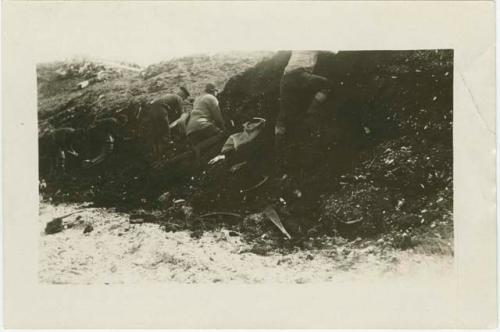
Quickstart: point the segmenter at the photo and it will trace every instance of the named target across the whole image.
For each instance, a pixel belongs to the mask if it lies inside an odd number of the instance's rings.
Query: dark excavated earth
[[[266,56],[262,61],[248,60],[243,71],[232,70],[239,64],[227,63],[234,75],[218,82],[225,87],[218,97],[226,120],[233,123],[231,133],[240,131],[243,123],[255,117],[267,119],[265,130],[250,148],[241,152],[233,162],[195,168],[191,157],[172,162],[166,161],[188,150],[182,139],[175,137],[162,163],[155,163],[148,157],[144,143],[136,136],[140,123],[129,120],[124,137],[116,139],[116,152],[98,167],[87,169],[81,167],[83,160],[95,156],[102,147],[90,130],[76,148],[81,152],[80,157],[68,160],[68,173],[63,176],[48,176],[47,151],[43,149],[46,130],[63,126],[84,128],[92,116],[107,116],[120,112],[133,119],[138,109],[153,97],[177,88],[173,82],[181,84],[185,73],[175,74],[169,86],[157,85],[176,67],[176,62],[146,70],[147,76],[125,71],[103,83],[98,83],[81,92],[65,91],[66,83],[47,74],[57,68],[39,67],[40,182],[43,199],[55,204],[66,202],[90,202],[97,207],[111,207],[142,220],[147,216],[166,230],[191,230],[194,237],[200,232],[222,226],[242,233],[258,242],[266,233],[281,246],[304,246],[307,240],[325,235],[340,235],[347,238],[374,238],[388,234],[392,246],[403,249],[425,244],[437,252],[452,252],[453,222],[453,162],[452,139],[453,105],[453,53],[450,49],[417,51],[350,51],[320,54],[316,71],[334,82],[335,88],[327,101],[326,112],[318,118],[305,120],[314,133],[304,145],[307,156],[303,162],[305,170],[301,181],[287,178],[279,182],[272,173],[274,123],[279,107],[279,82],[291,52],[283,51]],[[293,241],[285,241],[277,228],[262,217],[262,211],[269,205],[274,206]],[[222,143],[202,153],[204,162],[211,159],[220,149]],[[247,161],[246,166],[234,173],[229,170],[233,163]],[[270,177],[264,184],[251,190],[266,176]],[[168,192],[168,203],[157,199]]]

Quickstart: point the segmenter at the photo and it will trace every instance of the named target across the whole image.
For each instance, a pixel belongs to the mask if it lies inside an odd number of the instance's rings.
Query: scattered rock
[[[160,208],[164,209],[168,209],[172,204],[172,195],[170,192],[166,192],[159,196],[158,200],[157,200],[160,206]]]
[[[157,216],[151,213],[143,212],[138,212],[140,213],[131,214],[129,217],[129,222],[132,224],[151,223],[155,223],[159,222]]]
[[[264,243],[256,243],[258,244],[254,244],[252,248],[247,251],[248,252],[256,254],[256,255],[265,256],[269,255],[269,252],[272,251],[273,247],[268,244]]]
[[[61,218],[57,218],[46,224],[46,228],[45,226],[45,234],[53,234],[61,232],[64,228],[63,223]]]
[[[191,231],[190,237],[194,239],[200,239],[203,235],[204,231],[202,229],[198,229],[196,230],[192,232]]]
[[[282,258],[277,261],[277,265],[287,264],[291,264],[292,263],[292,259],[289,257],[285,257],[283,258]]]
[[[94,229],[92,225],[86,225],[83,231],[83,234],[86,234],[92,232]]]
[[[83,89],[87,87],[90,83],[90,81],[88,80],[84,81],[83,81],[77,84],[77,86],[79,89]]]

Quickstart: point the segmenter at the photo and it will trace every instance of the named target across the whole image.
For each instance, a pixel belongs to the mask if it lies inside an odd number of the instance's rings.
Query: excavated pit
[[[233,132],[240,130],[242,124],[255,116],[267,118],[267,126],[252,148],[242,153],[237,161],[248,161],[247,167],[234,174],[229,171],[229,165],[218,165],[195,169],[190,158],[155,170],[145,154],[145,146],[135,135],[139,126],[139,121],[129,121],[125,130],[132,139],[117,139],[115,153],[99,167],[87,170],[80,168],[81,160],[69,160],[69,174],[63,177],[47,177],[46,152],[40,143],[40,176],[47,184],[41,193],[55,202],[70,201],[92,201],[95,205],[116,207],[123,210],[159,208],[158,197],[168,191],[174,199],[184,199],[197,215],[217,211],[228,211],[245,216],[260,212],[269,204],[274,204],[283,219],[283,224],[293,234],[311,235],[340,232],[349,236],[372,235],[395,228],[417,232],[422,226],[436,224],[436,229],[452,227],[452,132],[453,110],[453,50],[426,50],[422,51],[354,51],[320,54],[316,72],[330,79],[336,85],[327,102],[325,115],[312,123],[318,134],[307,145],[306,170],[299,189],[294,182],[276,182],[271,173],[273,157],[273,126],[279,107],[279,82],[291,52],[279,52],[229,80],[218,98],[226,120],[234,122]],[[84,127],[89,111],[100,95],[88,92],[87,109],[69,108],[69,120],[51,122],[57,126],[63,124],[75,127]],[[143,102],[140,94],[130,102],[105,109],[101,115],[120,110],[132,119]],[[78,144],[82,157],[95,155],[100,146],[90,131]],[[176,149],[169,152],[169,158],[186,149],[185,143],[178,139],[172,146]],[[267,175],[271,177],[263,186],[245,192]],[[204,161],[217,154],[219,145],[204,154]],[[166,214],[175,221],[180,211],[170,208]],[[406,239],[403,232],[399,240],[404,248]],[[297,188],[301,194],[299,199],[296,194]]]

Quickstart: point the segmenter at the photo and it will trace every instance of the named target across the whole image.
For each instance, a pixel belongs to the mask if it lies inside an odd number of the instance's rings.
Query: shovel
[[[265,208],[264,213],[265,215],[288,239],[292,239],[290,235],[286,230],[280,220],[280,218],[275,209],[270,205]]]

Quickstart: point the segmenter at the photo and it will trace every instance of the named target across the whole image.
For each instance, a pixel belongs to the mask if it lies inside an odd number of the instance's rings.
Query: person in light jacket
[[[189,140],[194,146],[204,140],[219,134],[225,131],[225,125],[219,105],[219,103],[216,97],[217,90],[214,84],[208,83],[205,88],[205,93],[194,100],[193,109],[190,113],[186,123],[186,133]]]

